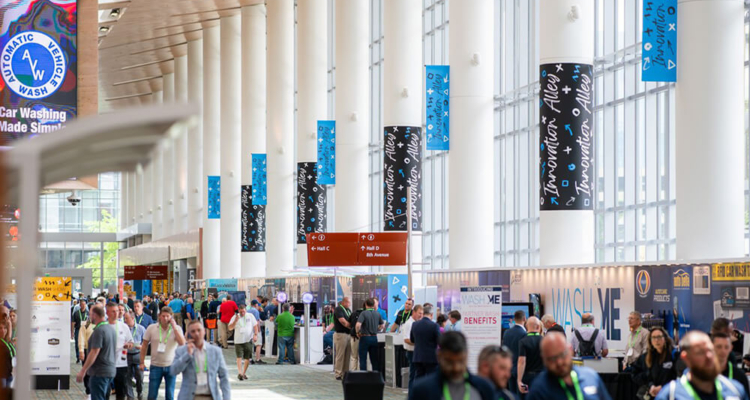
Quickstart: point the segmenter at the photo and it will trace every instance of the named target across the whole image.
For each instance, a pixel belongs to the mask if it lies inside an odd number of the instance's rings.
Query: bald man
[[[518,373],[517,383],[519,390],[522,394],[528,393],[529,387],[533,381],[543,369],[543,363],[540,351],[542,326],[541,321],[537,318],[532,316],[527,321],[526,325],[527,335],[519,341],[519,352],[517,373]]]
[[[600,400],[612,400],[598,374],[590,368],[573,366],[572,361],[573,352],[572,347],[568,344],[564,335],[557,332],[547,333],[541,343],[541,354],[546,370],[542,371],[533,382],[527,399],[534,400],[567,399]]]

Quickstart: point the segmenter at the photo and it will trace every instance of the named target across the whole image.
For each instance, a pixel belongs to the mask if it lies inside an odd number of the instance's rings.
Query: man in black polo
[[[377,311],[376,300],[370,297],[365,303],[366,308],[359,316],[356,328],[359,338],[359,353],[360,371],[367,371],[367,356],[369,352],[372,371],[379,371],[379,365],[377,355],[378,343],[377,338],[377,334],[384,326],[384,321],[381,315]]]
[[[396,332],[404,324],[408,321],[411,316],[412,311],[414,304],[413,299],[407,299],[404,306],[404,309],[398,312],[396,316],[396,319],[392,325],[391,324],[390,332]]]
[[[79,341],[78,339],[80,330],[82,323],[88,320],[88,308],[85,299],[81,298],[79,301],[79,308],[73,312],[72,317],[72,327],[71,334],[74,338],[76,349],[80,348],[79,347]],[[76,351],[76,364],[84,361],[80,357],[78,351]]]
[[[349,321],[351,314],[350,305],[350,301],[348,297],[344,297],[338,306],[334,311],[334,335],[333,339],[334,345],[334,368],[335,378],[340,381],[349,369],[349,361],[351,356],[350,335],[351,325]]]

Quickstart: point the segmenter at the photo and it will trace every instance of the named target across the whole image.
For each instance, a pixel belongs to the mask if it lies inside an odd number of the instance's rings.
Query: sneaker
[[[278,362],[278,361],[274,364],[279,365],[283,365],[283,363],[282,362]]]
[[[248,379],[247,375],[243,374],[243,376],[244,380],[248,380]]]
[[[238,374],[238,378],[241,382],[244,378],[242,374]]]
[[[268,364],[267,363],[260,359],[254,362],[257,364],[262,365]]]
[[[255,361],[253,360],[251,360],[249,361],[251,365],[254,365],[255,363]]]

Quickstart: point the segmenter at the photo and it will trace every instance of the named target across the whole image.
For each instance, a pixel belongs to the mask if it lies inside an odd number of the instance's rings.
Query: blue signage
[[[335,185],[336,181],[336,173],[335,150],[336,144],[335,125],[335,121],[324,120],[326,121],[318,121],[318,138],[317,151],[318,157],[317,184],[322,185]]]
[[[428,65],[426,68],[426,126],[427,150],[449,150],[449,84],[450,67],[446,65]]]
[[[390,324],[394,322],[399,311],[403,310],[407,299],[409,298],[408,287],[408,275],[404,274],[390,274],[387,276],[388,282],[388,305],[387,303],[388,316],[387,320]]]
[[[238,290],[238,279],[209,279],[206,287],[215,288],[220,292],[225,291],[229,292]]]
[[[677,0],[644,0],[643,9],[642,56],[642,81],[665,82],[676,82],[676,65],[677,59],[676,55],[677,45]]]
[[[207,205],[208,219],[220,219],[221,215],[220,198],[221,193],[220,186],[220,176],[208,176]]]
[[[266,154],[252,154],[252,205],[267,205],[267,158]]]

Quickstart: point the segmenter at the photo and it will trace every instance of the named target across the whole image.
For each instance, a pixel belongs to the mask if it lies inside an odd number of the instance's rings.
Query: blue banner
[[[266,154],[252,154],[252,205],[267,205],[267,169],[266,164],[267,158]]]
[[[677,59],[676,55],[677,45],[677,0],[644,0],[643,5],[642,59],[642,81],[667,82],[676,82],[676,65]]]
[[[449,84],[450,67],[446,65],[428,65],[426,68],[426,126],[427,150],[449,150]]]
[[[207,283],[207,287],[212,288],[216,288],[220,292],[225,291],[229,292],[233,292],[238,290],[238,279],[209,279]]]
[[[387,274],[388,284],[388,302],[387,306],[388,314],[387,323],[393,323],[396,319],[398,312],[404,309],[405,303],[409,296],[408,291],[408,275],[404,274]]]
[[[221,214],[220,213],[221,209],[220,204],[220,196],[221,192],[220,187],[220,176],[208,176],[207,207],[208,215],[208,219],[220,219]]]
[[[318,121],[318,140],[317,151],[318,157],[317,184],[322,185],[335,185],[336,181],[336,173],[335,150],[336,146],[335,121],[324,120],[326,121]]]

